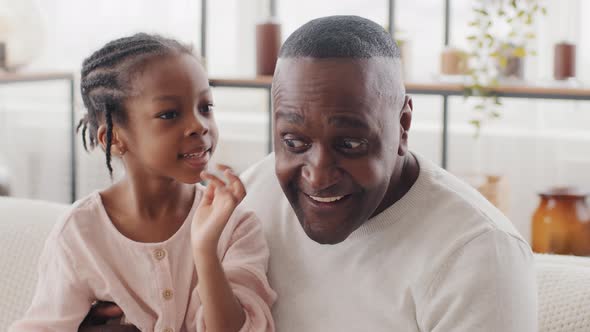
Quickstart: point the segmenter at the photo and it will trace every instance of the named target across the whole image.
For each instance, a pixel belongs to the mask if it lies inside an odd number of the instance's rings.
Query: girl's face
[[[188,54],[181,54],[154,58],[143,65],[139,72],[130,77],[134,94],[124,102],[128,121],[119,133],[126,150],[124,160],[129,173],[142,177],[153,176],[172,179],[186,183],[195,183],[200,181],[200,172],[205,169],[217,143],[218,133],[213,114],[213,102],[207,76],[203,67],[194,57]]]

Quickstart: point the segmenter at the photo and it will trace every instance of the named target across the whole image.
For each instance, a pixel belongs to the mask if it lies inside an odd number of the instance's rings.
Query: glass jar
[[[586,200],[588,193],[582,191],[574,188],[553,188],[539,194],[541,199],[540,203],[533,216],[532,223],[532,243],[533,251],[540,253],[569,254],[584,256],[590,256],[590,209]]]

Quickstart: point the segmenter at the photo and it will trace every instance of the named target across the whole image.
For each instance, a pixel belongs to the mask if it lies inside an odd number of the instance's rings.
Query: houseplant
[[[474,108],[475,113],[470,122],[476,129],[476,136],[478,135],[483,121],[500,117],[501,100],[493,91],[503,79],[517,77],[522,78],[522,67],[525,56],[533,56],[537,53],[530,47],[532,41],[536,38],[534,26],[535,20],[539,14],[546,14],[544,0],[474,0],[473,14],[475,18],[469,23],[472,33],[467,37],[470,47],[468,66],[468,72],[470,79],[464,90],[465,97],[476,97]]]
[[[534,23],[539,14],[545,14],[544,0],[474,0],[473,13],[473,20],[468,23],[472,33],[467,37],[469,46],[468,61],[468,71],[469,79],[465,86],[464,94],[467,99],[471,98],[474,112],[470,122],[475,130],[475,143],[479,152],[475,155],[477,167],[474,174],[468,177],[463,174],[463,178],[472,185],[493,204],[507,215],[509,209],[510,193],[508,180],[504,174],[491,174],[481,169],[483,154],[482,142],[479,137],[482,125],[485,121],[501,117],[502,102],[494,90],[503,82],[523,79],[523,67],[525,58],[536,54],[531,45],[536,37]],[[469,178],[478,180],[469,182]]]

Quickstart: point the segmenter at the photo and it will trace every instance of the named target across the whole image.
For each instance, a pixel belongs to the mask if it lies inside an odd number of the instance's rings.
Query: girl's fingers
[[[227,165],[223,164],[217,164],[216,167],[219,171],[225,172],[226,170],[230,170],[231,172],[235,174],[235,173],[231,167]]]
[[[234,197],[240,201],[245,197],[246,193],[246,192],[245,188],[239,177],[232,172],[231,169],[227,169],[224,171],[224,175],[228,178],[229,182],[229,185],[234,196]]]
[[[200,205],[208,205],[212,204],[215,195],[214,194],[216,186],[214,183],[209,183],[206,188],[202,199],[200,203]]]
[[[201,174],[201,178],[209,181],[208,185],[211,184],[215,184],[215,186],[220,187],[225,187],[226,185],[224,181],[220,179],[216,176],[212,174],[205,171],[204,170]]]

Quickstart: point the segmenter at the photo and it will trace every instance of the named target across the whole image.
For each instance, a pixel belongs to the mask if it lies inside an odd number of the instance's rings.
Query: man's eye
[[[160,119],[169,120],[176,118],[178,116],[178,112],[176,111],[167,111],[158,115],[158,116]]]
[[[284,138],[283,141],[287,147],[288,147],[292,149],[301,149],[305,147],[306,145],[306,143],[301,140],[297,139]]]
[[[341,149],[350,150],[361,150],[366,144],[367,143],[363,140],[355,139],[343,139],[341,143],[339,144]]]

